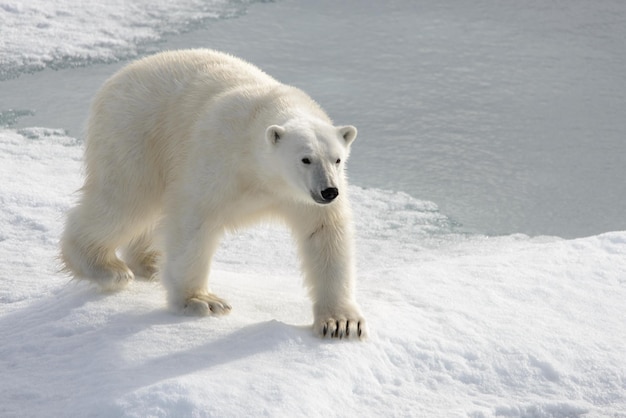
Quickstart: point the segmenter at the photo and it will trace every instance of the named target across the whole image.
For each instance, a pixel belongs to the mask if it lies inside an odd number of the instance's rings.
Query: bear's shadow
[[[270,320],[248,325],[218,339],[207,337],[208,341],[198,346],[189,349],[177,351],[167,355],[152,359],[133,368],[127,369],[126,373],[133,377],[132,382],[126,382],[136,389],[162,380],[210,369],[230,363],[265,352],[273,351],[286,341],[297,340],[304,344],[313,344],[317,340],[312,336],[310,326],[299,326],[291,325],[275,320]],[[169,323],[196,320],[177,316],[165,311],[144,314],[142,318],[126,318],[128,322],[136,319],[138,323],[151,323],[155,325],[161,322]],[[126,393],[134,388],[126,386],[120,393]]]
[[[312,334],[309,326],[295,326],[273,320],[247,325],[227,335],[216,337],[216,333],[207,332],[206,342],[197,345],[198,335],[189,335],[194,342],[165,354],[142,361],[140,351],[134,352],[135,358],[129,361],[126,351],[132,348],[132,339],[142,332],[151,329],[171,329],[168,325],[184,324],[190,321],[205,321],[211,318],[192,318],[176,315],[164,309],[135,314],[127,312],[111,315],[105,313],[103,322],[99,320],[76,323],[77,316],[93,314],[87,305],[107,297],[93,288],[71,287],[33,303],[0,318],[0,332],[8,343],[2,349],[10,357],[20,358],[19,363],[8,374],[24,375],[35,374],[40,377],[29,384],[35,391],[56,392],[60,385],[64,387],[63,392],[69,391],[82,397],[98,399],[98,405],[115,404],[116,400],[133,391],[175,377],[207,370],[265,352],[274,351],[286,341],[296,341],[304,346],[314,345],[317,340]],[[26,347],[37,347],[31,356],[24,357]],[[61,368],[63,377],[61,382],[57,382]],[[98,388],[109,388],[105,392]],[[85,381],[83,376],[91,376]],[[18,391],[24,388],[14,387]]]

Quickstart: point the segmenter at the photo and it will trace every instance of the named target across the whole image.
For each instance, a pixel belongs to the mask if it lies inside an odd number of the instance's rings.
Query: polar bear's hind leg
[[[153,247],[152,236],[153,236],[152,227],[149,230],[132,240],[130,244],[125,250],[124,255],[129,267],[136,277],[148,280],[155,280],[159,269],[159,262],[162,254]]]
[[[113,210],[106,202],[99,193],[86,193],[79,205],[72,209],[68,215],[64,232],[61,241],[61,258],[64,270],[75,278],[90,280],[106,291],[115,291],[123,289],[133,280],[135,275],[129,266],[117,256],[117,249],[134,241],[143,248],[144,242],[132,240],[136,236],[141,236],[142,222],[128,215],[128,211]],[[154,265],[151,254],[144,252],[141,264],[144,269],[140,272],[146,275],[146,270]]]
[[[86,279],[96,283],[103,291],[115,291],[123,289],[134,277],[133,273],[124,262],[117,257],[115,247],[95,240],[87,234],[82,233],[74,220],[80,217],[80,207],[74,209],[68,218],[68,225],[61,241],[61,257],[65,271],[77,279]]]

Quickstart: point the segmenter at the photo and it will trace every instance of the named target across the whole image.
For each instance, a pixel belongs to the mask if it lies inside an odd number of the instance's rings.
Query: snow
[[[15,76],[21,72],[39,70],[46,67],[61,67],[73,64],[98,61],[108,62],[135,56],[145,51],[148,44],[162,39],[163,35],[184,32],[192,29],[205,20],[238,16],[250,1],[203,0],[179,0],[175,2],[144,0],[108,0],[104,2],[97,0],[57,0],[52,2],[39,0],[26,2],[0,0],[0,79]]]
[[[289,231],[279,225],[263,225],[226,237],[214,261],[211,288],[233,305],[233,313],[223,318],[186,318],[166,310],[164,291],[159,283],[136,281],[125,291],[107,295],[83,282],[71,281],[58,272],[57,245],[66,210],[74,203],[81,180],[82,141],[60,128],[0,128],[0,417],[78,416],[83,417],[249,416],[602,417],[626,417],[626,230],[575,239],[517,234],[493,237],[462,232],[431,202],[418,200],[401,192],[353,186],[350,190],[357,231],[358,298],[369,323],[371,336],[366,342],[322,341],[311,335],[312,316]],[[1,71],[63,62],[68,58],[55,53],[59,40],[43,40],[35,31],[45,10],[58,34],[67,31],[65,47],[83,61],[127,57],[127,50],[111,47],[104,53],[85,27],[123,27],[126,34],[119,37],[131,50],[143,42],[143,33],[158,33],[165,26],[201,18],[189,9],[207,2],[154,2],[150,14],[142,1],[100,4],[87,2],[0,2]],[[220,3],[223,11],[242,3]],[[133,7],[132,14],[122,14],[123,7]],[[163,16],[179,16],[164,23]]]
[[[312,335],[310,306],[301,285],[291,238],[281,226],[264,225],[227,238],[215,259],[212,289],[232,302],[234,310],[229,317],[194,319],[178,316],[166,310],[163,290],[158,283],[134,282],[127,291],[105,295],[86,284],[72,282],[56,272],[57,240],[62,228],[63,215],[73,202],[72,192],[80,186],[81,143],[58,130],[35,128],[22,131],[0,130],[0,198],[3,209],[0,220],[0,324],[1,416],[478,416],[625,416],[626,406],[626,314],[622,304],[626,297],[626,231],[573,240],[517,235],[498,237],[458,234],[432,203],[418,201],[403,193],[353,187],[351,191],[358,234],[359,298],[373,334],[365,343],[319,341]]]

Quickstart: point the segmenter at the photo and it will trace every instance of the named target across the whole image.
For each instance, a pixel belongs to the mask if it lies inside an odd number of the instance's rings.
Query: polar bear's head
[[[268,127],[265,133],[266,139],[272,149],[274,169],[278,170],[290,189],[290,194],[298,200],[324,205],[330,203],[343,192],[340,188],[345,187],[344,165],[349,155],[350,147],[357,134],[356,128],[352,126],[343,126],[337,127],[323,121],[306,119],[292,119],[281,125],[273,125]]]

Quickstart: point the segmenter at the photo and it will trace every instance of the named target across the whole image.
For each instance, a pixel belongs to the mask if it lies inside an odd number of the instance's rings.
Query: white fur
[[[154,232],[160,221],[164,238],[162,280],[167,292],[170,306],[193,315],[226,314],[231,309],[227,302],[209,292],[208,279],[211,259],[225,230],[242,226],[266,216],[282,218],[291,228],[298,244],[302,267],[313,304],[315,332],[322,337],[365,337],[365,322],[354,300],[353,235],[344,166],[357,130],[351,126],[335,127],[324,111],[305,92],[280,83],[254,66],[229,55],[209,50],[185,50],[161,53],[130,64],[107,81],[94,99],[88,126],[85,153],[86,178],[79,204],[70,211],[61,243],[62,258],[66,269],[76,277],[90,279],[109,291],[121,289],[136,276],[151,278],[156,274],[158,253],[153,247]],[[320,203],[333,195],[334,188],[339,194],[331,203]]]

